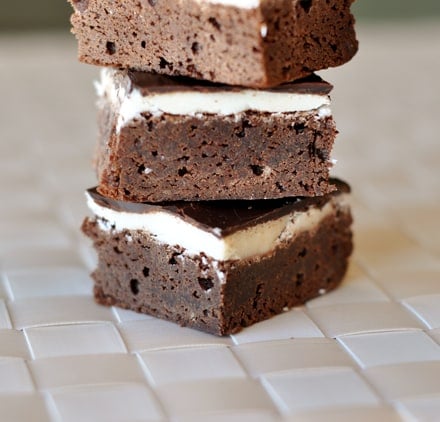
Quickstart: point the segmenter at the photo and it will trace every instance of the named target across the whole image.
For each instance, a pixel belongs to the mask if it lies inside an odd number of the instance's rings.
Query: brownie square
[[[331,113],[329,96],[332,86],[315,76],[274,88],[257,90],[199,82],[185,78],[174,78],[124,70],[105,69],[98,85],[100,133],[95,162],[99,184],[98,189],[103,195],[117,199],[141,202],[156,202],[181,200],[270,199],[294,196],[320,196],[332,191],[333,187],[329,181],[329,169],[332,165],[331,152],[337,132]]]
[[[101,304],[118,306],[151,315],[218,335],[235,333],[247,326],[275,315],[335,288],[344,276],[352,249],[351,215],[348,203],[349,186],[335,179],[336,191],[321,197],[309,198],[292,198],[258,201],[228,201],[180,202],[159,204],[126,202],[104,197],[94,189],[88,190],[88,204],[94,215],[83,222],[83,232],[92,239],[98,255],[98,266],[93,273],[95,298]]]
[[[350,11],[353,0],[252,0],[234,1],[190,0],[126,0],[122,1],[104,0],[69,0],[75,9],[71,19],[73,32],[77,37],[79,60],[90,64],[128,68],[171,75],[181,75],[234,85],[257,87],[273,86],[303,77],[315,71],[344,64],[354,56],[358,47],[354,27],[354,19]]]

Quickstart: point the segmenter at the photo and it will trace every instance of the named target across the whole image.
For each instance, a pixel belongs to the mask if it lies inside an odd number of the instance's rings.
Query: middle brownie
[[[321,196],[335,190],[329,181],[330,154],[337,131],[331,114],[329,93],[333,87],[315,75],[301,80],[274,88],[261,90],[233,87],[191,80],[109,68],[102,71],[101,81],[98,85],[100,136],[95,161],[100,193],[111,198],[139,202],[155,202],[181,200],[266,199],[295,196]]]

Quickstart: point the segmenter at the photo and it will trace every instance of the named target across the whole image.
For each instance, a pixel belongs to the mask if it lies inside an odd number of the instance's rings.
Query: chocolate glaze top
[[[300,197],[266,200],[225,200],[184,202],[184,201],[160,203],[139,203],[117,200],[105,197],[98,193],[97,188],[92,188],[87,191],[95,202],[101,206],[120,212],[143,214],[160,211],[178,215],[187,222],[204,230],[211,232],[219,237],[228,235],[233,233],[283,216],[292,212],[298,212],[305,211],[310,208],[321,208],[333,197],[343,193],[350,193],[349,185],[337,179],[330,179],[337,189],[333,193],[318,197]],[[217,229],[221,229],[220,235]]]
[[[176,76],[172,77],[163,75],[122,69],[117,72],[116,77],[127,84],[130,90],[135,88],[139,89],[144,96],[160,93],[192,91],[197,91],[205,93],[212,92],[238,92],[244,90],[249,90],[249,88],[245,88],[197,80],[191,78]],[[317,95],[328,95],[331,91],[333,86],[314,74],[304,78],[290,83],[286,83],[272,88],[259,89],[260,91],[284,93],[310,94]]]

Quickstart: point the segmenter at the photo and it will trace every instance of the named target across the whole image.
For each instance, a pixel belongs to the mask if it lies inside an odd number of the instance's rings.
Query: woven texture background
[[[78,228],[86,212],[83,190],[95,184],[91,163],[96,134],[93,82],[98,70],[76,62],[76,42],[70,37],[0,37],[0,194],[0,420],[6,421],[304,421],[437,420],[440,410],[440,150],[438,127],[440,99],[438,40],[440,33],[438,26],[388,27],[359,27],[361,51],[348,65],[321,74],[336,86],[332,94],[334,113],[340,132],[334,155],[338,162],[333,174],[345,178],[353,187],[356,249],[347,279],[338,290],[230,337],[218,338],[146,316],[96,305],[91,296],[92,283],[88,275],[95,264],[95,255]]]

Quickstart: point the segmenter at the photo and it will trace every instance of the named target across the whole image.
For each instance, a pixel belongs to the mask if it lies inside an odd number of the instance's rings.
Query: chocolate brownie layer
[[[320,69],[341,65],[351,59],[358,49],[354,29],[354,18],[350,12],[351,0],[245,0],[236,2],[204,0],[126,0],[117,2],[112,0],[69,0],[75,9],[71,20],[78,43],[79,58],[86,63],[122,67],[173,75],[182,75],[235,85],[266,87],[300,78]]]
[[[333,189],[328,181],[331,164],[330,155],[336,134],[336,130],[329,106],[331,85],[314,76],[272,89],[261,90],[232,88],[224,85],[196,84],[192,81],[142,73],[105,69],[98,90],[100,97],[100,136],[95,163],[101,193],[112,198],[143,202],[154,202],[178,200],[262,199],[292,196],[316,196],[326,194]]]
[[[88,192],[89,205],[96,216],[92,219],[87,218],[83,224],[83,232],[92,239],[99,257],[97,269],[93,273],[96,300],[105,305],[115,305],[156,316],[218,335],[234,333],[245,327],[286,310],[334,288],[343,278],[352,249],[351,216],[346,200],[349,186],[337,181],[338,191],[319,198],[291,198],[283,200],[174,203],[163,206],[116,201],[103,197],[94,190]]]

